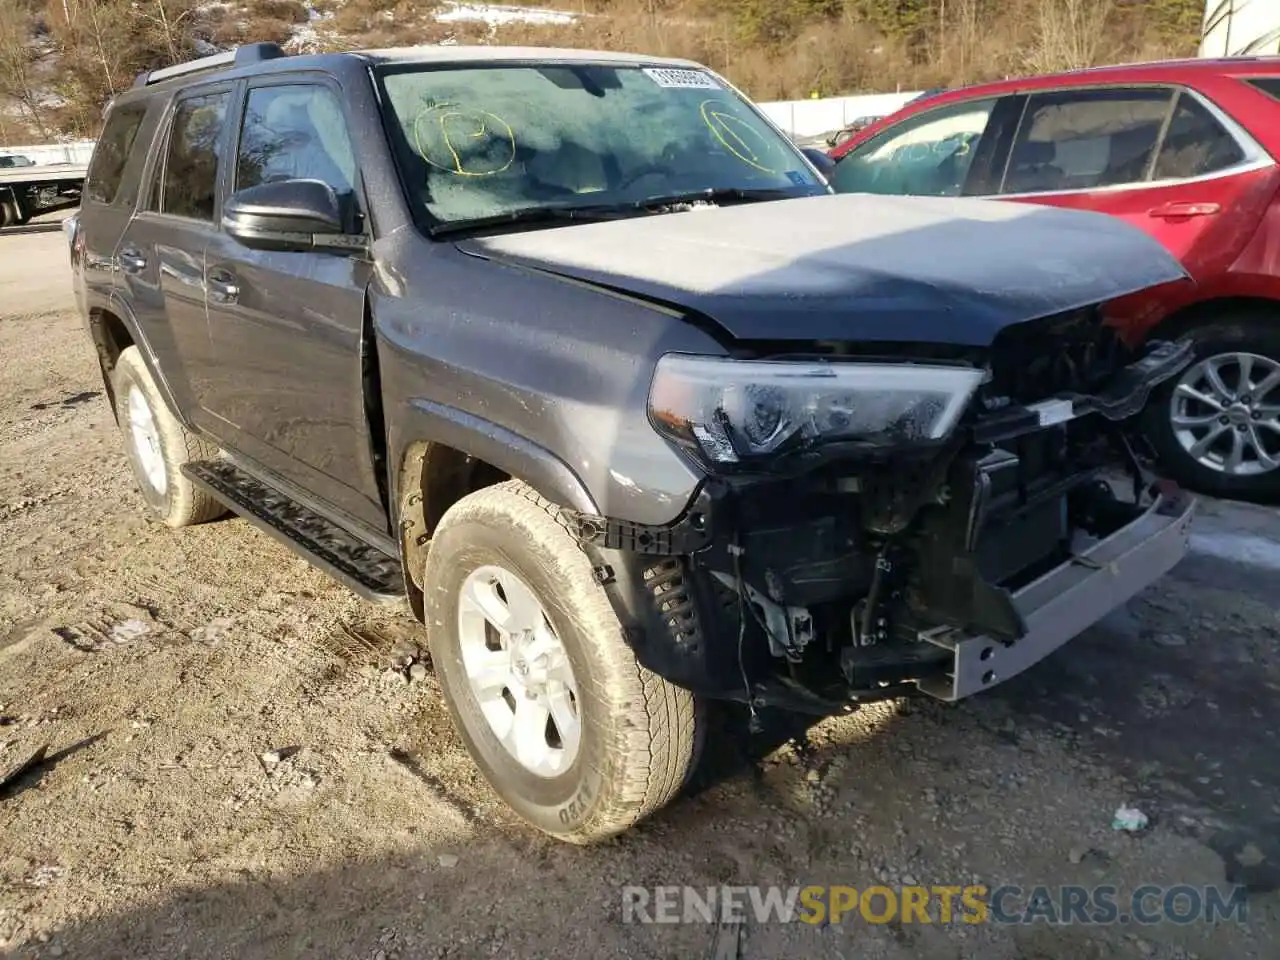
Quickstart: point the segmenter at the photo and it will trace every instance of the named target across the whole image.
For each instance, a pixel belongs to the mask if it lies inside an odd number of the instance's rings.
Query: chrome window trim
[[[1240,162],[1213,172],[1194,177],[1137,181],[1100,187],[1014,193],[994,193],[985,196],[1005,200],[1051,196],[1066,196],[1166,188],[1210,182],[1275,166],[1276,162],[1265,149],[1244,127],[1212,101],[1198,91],[1183,85],[1172,84],[1168,87],[1176,94],[1190,96],[1213,116],[1236,142],[1245,156]],[[1085,90],[1100,89],[1099,88],[1054,88],[1053,92],[1076,89]],[[1036,94],[1031,92],[1028,96],[1028,107]]]

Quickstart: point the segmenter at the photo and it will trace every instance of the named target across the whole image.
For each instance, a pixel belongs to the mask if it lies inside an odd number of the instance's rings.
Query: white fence
[[[869,116],[882,116],[894,112],[919,95],[920,91],[765,103],[758,105],[776,124],[794,137],[808,137],[841,129],[858,118]]]
[[[37,165],[64,164],[87,164],[96,141],[86,140],[62,144],[40,145],[0,145],[0,155],[10,154],[29,158]]]

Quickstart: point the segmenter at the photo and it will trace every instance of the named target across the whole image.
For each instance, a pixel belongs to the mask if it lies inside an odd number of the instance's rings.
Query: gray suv
[[[371,601],[405,602],[421,622],[459,734],[494,787],[531,825],[574,843],[610,837],[667,803],[685,784],[704,741],[709,700],[824,715],[915,692],[952,701],[1000,683],[1041,659],[1168,570],[1183,554],[1194,503],[1127,456],[1122,423],[1191,356],[1185,343],[1129,348],[1100,320],[1099,303],[1185,276],[1177,263],[1142,232],[1100,215],[981,201],[833,196],[816,165],[725,80],[695,63],[582,51],[446,47],[293,57],[266,43],[146,74],[112,104],[88,174],[81,214],[67,226],[76,290],[138,485],[155,517],[176,528],[236,512]],[[1108,479],[1119,462],[1133,484]]]

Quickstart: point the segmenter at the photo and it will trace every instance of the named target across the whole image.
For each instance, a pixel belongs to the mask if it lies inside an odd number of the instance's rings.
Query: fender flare
[[[95,319],[95,314],[105,311],[117,318],[124,327],[133,345],[138,347],[143,361],[171,413],[188,429],[191,425],[181,411],[168,381],[149,342],[128,303],[114,289],[105,295],[90,295],[87,301],[85,322],[98,357],[99,366],[107,395],[111,400],[113,415],[115,408],[114,397],[107,365],[106,346],[102,331],[103,325],[101,319]]]
[[[413,398],[397,410],[389,432],[389,489],[393,491],[394,527],[398,538],[412,605],[420,606],[421,598],[414,587],[424,565],[431,534],[427,517],[428,505],[424,503],[423,474],[431,469],[432,448],[448,448],[482,461],[514,478],[521,479],[548,500],[585,514],[599,515],[598,507],[585,485],[568,464],[542,446],[498,424],[455,407],[422,398]]]
[[[400,489],[400,481],[407,467],[406,456],[412,447],[427,444],[440,444],[469,455],[524,481],[549,500],[586,514],[599,515],[597,505],[578,475],[562,460],[546,448],[496,423],[452,406],[420,398],[413,398],[404,406],[395,426],[390,464],[399,472],[391,489]]]

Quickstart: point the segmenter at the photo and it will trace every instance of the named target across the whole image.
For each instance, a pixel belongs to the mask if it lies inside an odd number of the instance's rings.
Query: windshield
[[[572,64],[443,68],[418,65],[388,67],[379,73],[400,168],[412,200],[421,204],[434,224],[458,223],[541,207],[620,205],[704,191],[778,191],[781,196],[823,192],[827,189],[788,140],[777,133],[743,100],[705,71],[633,66]]]

